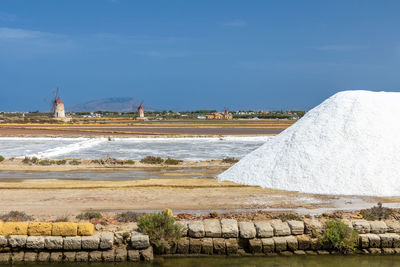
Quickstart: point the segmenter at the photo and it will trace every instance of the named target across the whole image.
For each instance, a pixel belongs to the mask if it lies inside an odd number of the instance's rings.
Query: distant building
[[[229,113],[228,109],[225,109],[224,113],[223,114],[216,112],[214,112],[205,116],[207,120],[231,120],[233,119],[232,114]]]
[[[64,119],[65,117],[65,109],[64,104],[61,100],[59,96],[54,102],[54,118],[57,119]]]
[[[136,120],[141,120],[143,121],[148,119],[144,116],[144,110],[142,104],[140,104],[138,108],[138,117],[136,117]]]

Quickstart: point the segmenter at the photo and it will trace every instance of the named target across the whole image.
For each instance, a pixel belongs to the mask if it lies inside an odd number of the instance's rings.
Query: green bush
[[[320,244],[328,244],[342,253],[346,253],[353,252],[357,243],[358,235],[356,231],[352,229],[343,222],[335,219],[330,219],[326,224],[326,229],[322,235],[319,239]]]
[[[68,162],[70,165],[80,165],[81,163],[81,161],[76,160],[72,160]]]
[[[373,206],[372,208],[368,209],[361,210],[360,213],[363,217],[364,219],[369,220],[377,220],[388,219],[391,214],[392,214],[392,210],[389,208],[384,207],[383,208],[382,203],[378,203],[377,206]]]
[[[30,157],[26,157],[21,161],[25,164],[37,164],[39,163],[39,159],[36,157],[28,158]]]
[[[127,160],[123,163],[131,165],[135,164],[135,161],[133,160]]]
[[[150,242],[153,246],[156,253],[160,254],[164,252],[165,246],[177,244],[181,237],[184,229],[182,225],[175,223],[175,219],[169,215],[167,211],[161,212],[143,215],[138,221],[138,227],[141,232],[148,235]]]
[[[84,212],[86,213],[82,213],[76,216],[77,219],[84,220],[99,219],[103,218],[102,214],[98,212]]]
[[[57,160],[56,163],[58,165],[65,165],[66,164],[66,160]]]
[[[228,163],[233,164],[231,163],[236,163],[240,160],[232,157],[228,157],[223,159],[222,160],[223,163]]]
[[[277,217],[277,219],[280,219],[282,221],[295,220],[300,221],[304,220],[298,215],[293,213],[286,213],[284,214],[279,214]]]
[[[55,161],[54,160],[44,159],[42,161],[41,159],[38,163],[38,164],[43,166],[47,166],[55,164]]]
[[[160,157],[148,156],[140,160],[141,163],[148,164],[161,164],[165,161]]]
[[[184,161],[175,159],[168,158],[164,161],[164,164],[171,165],[177,165],[182,162]]]
[[[4,161],[6,159],[4,157],[0,155],[0,162]]]

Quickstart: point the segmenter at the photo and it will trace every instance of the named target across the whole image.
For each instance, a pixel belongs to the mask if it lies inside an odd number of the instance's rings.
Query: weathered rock
[[[368,234],[369,242],[370,245],[368,245],[372,248],[379,248],[380,246],[380,237],[378,235],[374,234]]]
[[[230,255],[237,254],[238,252],[238,242],[236,238],[227,238],[229,239],[225,239],[226,251],[227,254]]]
[[[191,254],[200,254],[201,252],[201,240],[199,239],[194,238],[190,238],[189,241],[189,246],[190,244],[189,249]]]
[[[296,237],[294,236],[287,236],[286,239],[288,249],[292,251],[298,250],[298,242]]]
[[[27,236],[25,235],[11,235],[8,240],[9,245],[13,248],[21,248],[25,247],[27,239]]]
[[[254,238],[249,240],[249,246],[250,252],[254,254],[261,253],[263,252],[263,245],[261,239]]]
[[[77,235],[82,236],[90,236],[94,234],[94,225],[92,223],[86,222],[82,222],[77,224]]]
[[[291,234],[294,235],[300,235],[304,234],[304,223],[303,221],[289,220],[287,222],[291,231]]]
[[[63,256],[62,252],[51,252],[50,257],[50,262],[62,262],[63,258]]]
[[[246,239],[251,239],[256,237],[256,229],[253,222],[239,222],[238,227],[239,225],[239,229],[240,237]]]
[[[79,262],[87,262],[89,257],[89,253],[85,251],[78,251],[76,254],[76,261]]]
[[[222,238],[213,238],[214,253],[220,255],[225,255],[226,253],[226,249],[225,240]]]
[[[37,260],[39,262],[49,262],[50,258],[50,253],[48,252],[39,252]]]
[[[371,253],[369,254],[381,254],[382,252],[380,248],[370,248],[367,250]]]
[[[94,235],[92,236],[83,236],[81,239],[81,241],[82,249],[87,250],[95,250],[99,249],[100,240],[100,236],[98,235]]]
[[[25,252],[24,257],[24,262],[28,262],[33,263],[31,262],[36,262],[38,255],[38,253],[34,252]]]
[[[237,238],[239,235],[238,223],[237,222],[235,219],[222,219],[221,221],[221,225],[222,237],[227,238]]]
[[[8,240],[6,236],[0,236],[0,248],[3,248],[7,246],[8,244]]]
[[[27,228],[28,230],[28,223],[26,222],[5,222],[1,228],[0,230],[0,234],[3,235],[7,236],[8,235],[27,235],[28,233]]]
[[[202,248],[202,254],[206,254],[210,255],[213,254],[213,242],[212,238],[203,238],[202,240],[201,238]]]
[[[186,221],[176,221],[175,223],[182,226],[183,231],[182,232],[182,237],[186,237],[188,234],[188,222]]]
[[[376,234],[380,233],[384,233],[389,229],[384,221],[371,221],[369,222],[370,226],[370,229],[371,233],[375,233]]]
[[[153,249],[151,246],[146,249],[142,250],[140,250],[140,254],[142,259],[147,262],[152,261],[154,260]]]
[[[263,251],[265,254],[274,252],[275,250],[275,244],[273,238],[264,238],[262,239],[261,239],[263,247]]]
[[[118,262],[123,262],[127,260],[127,250],[124,248],[119,248],[115,249],[115,261]]]
[[[353,225],[352,221],[351,221],[347,219],[341,219],[341,221],[351,229],[353,229]]]
[[[313,234],[314,232],[318,233],[322,233],[323,229],[323,227],[322,223],[318,220],[313,218],[311,219],[306,218],[305,220],[304,218],[305,232],[307,234]]]
[[[359,234],[359,246],[362,248],[369,248],[369,239],[368,234]]]
[[[400,233],[400,222],[396,220],[389,220],[385,221],[385,222],[388,228],[387,231],[393,233]]]
[[[48,236],[44,237],[45,248],[49,250],[58,250],[63,249],[63,245],[64,241],[62,237],[60,236]]]
[[[264,238],[272,237],[274,234],[274,230],[269,222],[261,221],[257,221],[259,222],[254,222],[255,228],[256,228],[257,236],[257,237]]]
[[[114,233],[112,232],[102,232],[100,238],[100,246],[99,244],[100,249],[105,249],[103,250],[111,249],[113,245],[114,241]]]
[[[399,235],[395,233],[391,233],[392,237],[393,245],[394,248],[400,248],[400,235]]]
[[[311,244],[311,237],[308,235],[300,235],[296,236],[298,243],[298,248],[301,250],[306,250],[310,248]]]
[[[138,232],[132,232],[131,237],[131,246],[136,249],[142,249],[146,248],[150,246],[149,238],[148,236]]]
[[[81,242],[82,238],[79,236],[68,236],[64,238],[64,246],[63,244],[64,250],[80,250],[81,248]]]
[[[132,262],[136,262],[140,261],[140,257],[139,250],[128,250],[127,255],[128,253],[128,261]]]
[[[283,251],[287,249],[287,242],[285,237],[273,237],[274,242],[275,246],[275,251],[278,252]]]
[[[311,238],[310,248],[315,251],[321,249],[321,245],[318,238]]]
[[[295,254],[293,252],[289,251],[281,251],[279,254],[279,255],[287,257],[289,256],[293,256]]]
[[[30,222],[28,226],[28,235],[31,236],[50,236],[52,233],[52,223],[44,222]]]
[[[88,258],[86,259],[90,262],[101,262],[102,260],[102,252],[100,251],[90,251],[88,254]]]
[[[173,243],[174,244],[169,243],[165,245],[164,249],[164,253],[167,254],[175,254],[177,250],[177,244]]]
[[[400,248],[394,248],[395,254],[400,254]]]
[[[77,234],[77,224],[72,222],[57,222],[52,224],[52,236],[76,236]]]
[[[317,254],[320,255],[329,255],[329,251],[323,250],[317,250]]]
[[[190,237],[201,238],[205,236],[205,232],[204,225],[202,221],[190,221],[188,224],[188,234]]]
[[[11,261],[11,253],[9,252],[0,252],[0,263],[7,263]]]
[[[114,262],[115,258],[115,252],[112,248],[111,250],[107,250],[102,252],[102,257],[104,262]]]
[[[63,261],[66,262],[75,262],[76,260],[76,252],[72,251],[66,251],[68,252],[63,252]]]
[[[25,251],[24,253],[24,251],[20,251],[18,252],[13,252],[11,258],[13,263],[23,262],[24,258]]]
[[[353,222],[352,220],[353,228],[357,233],[362,234],[369,233],[371,228],[369,223],[367,222],[369,221],[361,220],[354,220]]]
[[[277,236],[286,236],[290,235],[291,231],[287,222],[283,222],[279,220],[274,220],[270,222],[274,230],[274,235]]]
[[[177,253],[182,254],[188,254],[189,252],[189,238],[185,237],[186,238],[181,238],[178,243],[177,249]]]
[[[204,225],[205,237],[221,237],[221,225],[219,220],[217,219],[205,219],[203,222]]]
[[[393,248],[383,248],[382,251],[384,255],[390,255],[395,254],[395,252]]]
[[[304,250],[297,250],[293,252],[295,255],[306,255],[306,254]]]
[[[393,237],[391,233],[384,233],[382,234],[378,234],[379,238],[380,236],[381,242],[381,247],[384,248],[391,248],[393,245]]]
[[[316,252],[312,250],[307,250],[305,251],[306,255],[318,255],[317,252]]]
[[[45,246],[44,237],[40,236],[28,236],[26,243],[26,248],[31,249],[36,249],[36,250],[40,249],[44,249]]]

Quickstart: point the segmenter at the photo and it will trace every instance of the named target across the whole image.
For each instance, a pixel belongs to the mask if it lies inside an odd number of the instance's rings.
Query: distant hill
[[[84,103],[75,105],[71,107],[67,108],[67,111],[74,112],[85,112],[106,111],[125,112],[129,112],[136,111],[136,107],[140,104],[140,101],[130,97],[117,97],[115,98],[108,98],[97,100],[91,101]],[[145,110],[152,111],[151,108],[146,107],[146,103],[144,103]]]

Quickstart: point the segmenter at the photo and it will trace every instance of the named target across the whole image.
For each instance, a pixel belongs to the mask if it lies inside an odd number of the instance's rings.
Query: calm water
[[[175,258],[159,259],[155,262],[151,264],[141,263],[115,263],[107,264],[103,263],[97,264],[68,264],[68,266],[84,266],[98,267],[117,266],[122,267],[135,266],[139,267],[143,266],[156,267],[207,267],[211,266],[216,267],[253,267],[272,266],[277,267],[281,266],[290,267],[342,267],[357,267],[355,266],[371,267],[380,266],[378,267],[400,266],[400,256],[368,256],[364,255],[360,256],[304,256],[282,257],[204,257],[182,258]],[[55,264],[49,265],[39,264],[25,265],[24,266],[36,267],[51,266],[67,266],[66,264]]]

